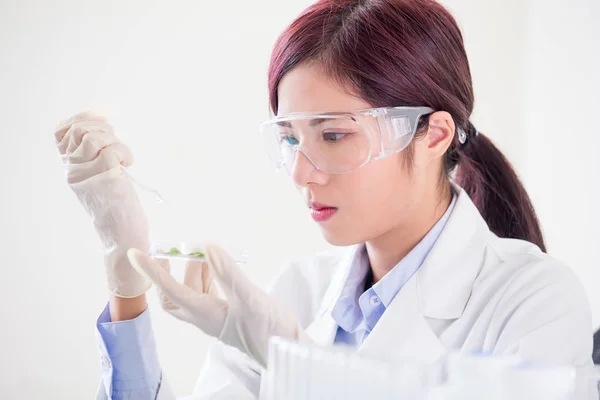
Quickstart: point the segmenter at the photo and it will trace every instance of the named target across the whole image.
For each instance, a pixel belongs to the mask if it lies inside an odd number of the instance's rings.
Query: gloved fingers
[[[97,130],[98,126],[97,122],[88,121],[85,121],[72,124],[69,129],[65,135],[64,139],[68,140],[66,152],[67,155],[71,153],[76,150],[85,134],[92,130]]]
[[[185,268],[185,272],[183,284],[201,294],[203,290],[202,279],[201,275],[203,267],[203,262],[195,261],[187,261]]]
[[[57,138],[56,145],[60,155],[65,157],[67,150],[67,149],[69,142],[69,138],[66,134],[66,131],[60,135],[60,139],[59,141],[59,136],[57,132],[55,132],[55,137]]]
[[[67,150],[69,143],[69,135],[67,135],[67,133],[70,128],[70,126],[64,132],[64,133],[60,135],[60,140],[57,140],[56,144],[57,148],[59,151],[60,155],[64,156],[67,154]],[[59,137],[59,133],[55,133],[55,137]]]
[[[55,135],[56,144],[59,146],[59,150],[64,147],[64,150],[60,153],[63,154],[66,149],[68,142],[63,144],[64,138],[67,132],[74,123],[86,121],[94,122],[102,124],[103,123],[107,123],[107,117],[95,115],[89,112],[81,112],[64,120],[57,124],[54,135]]]
[[[228,305],[226,301],[206,294],[201,294],[196,297],[193,304],[188,308],[179,308],[166,311],[178,319],[191,323],[207,334],[213,337],[219,338],[223,330],[228,313]]]
[[[88,134],[92,132],[108,134],[114,135],[114,128],[108,124],[100,124],[96,122],[90,122],[87,121],[73,124],[66,134],[63,140],[68,138],[68,143],[65,155],[70,155],[77,150],[80,146],[84,137]]]
[[[94,112],[90,110],[84,110],[86,111],[79,112],[68,117],[60,121],[56,126],[55,130],[59,131],[66,128],[74,123],[84,121],[102,121],[107,122],[107,117],[98,113]]]
[[[214,273],[210,267],[209,267],[207,262],[205,262],[205,266],[202,270],[202,275],[203,287],[204,293],[211,295],[212,294],[217,295],[218,290],[215,282],[215,278]]]
[[[79,146],[72,152],[67,152],[67,155],[63,156],[63,162],[70,164],[77,164],[92,161],[97,158],[102,150],[109,146],[116,144],[122,144],[118,138],[112,132],[98,131],[91,131],[83,136]]]
[[[178,283],[170,274],[170,266],[167,260],[156,261],[137,249],[130,249],[127,254],[133,268],[155,284],[161,301],[161,307],[170,314],[179,319],[194,324],[206,333],[216,337],[221,333],[227,315],[228,305],[225,301],[214,296],[202,293],[196,293],[193,289]]]
[[[119,166],[130,167],[133,163],[133,155],[129,147],[120,142],[114,143],[102,149],[97,160],[100,159],[104,164],[106,169],[110,169]]]
[[[217,290],[215,283],[214,274],[206,261],[189,261],[186,266],[186,270],[184,278],[184,284],[189,287],[200,293],[207,294],[216,294]]]
[[[220,286],[229,300],[231,300],[236,297],[241,298],[247,301],[251,299],[258,289],[246,276],[237,265],[235,261],[225,250],[214,244],[207,244],[206,249],[206,255],[209,266]]]
[[[112,169],[123,166],[130,166],[133,161],[133,157],[128,147],[121,143],[115,143],[102,149],[98,157],[92,161],[80,164],[69,164],[67,167],[67,180],[69,184],[78,183]]]
[[[162,308],[167,311],[173,311],[180,308],[157,286],[156,287],[157,294]],[[170,263],[168,259],[152,259],[155,261],[159,268],[163,269],[165,272],[170,274]]]
[[[159,289],[174,303],[179,306],[186,308],[193,306],[197,297],[202,295],[195,292],[190,288],[177,282],[170,274],[169,272],[160,266],[151,258],[146,254],[136,249],[129,249],[127,253],[130,262],[134,269],[143,276],[153,282],[155,286]]]

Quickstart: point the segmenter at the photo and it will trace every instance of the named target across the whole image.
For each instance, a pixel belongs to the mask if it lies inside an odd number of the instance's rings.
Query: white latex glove
[[[107,284],[109,291],[118,297],[135,297],[147,291],[152,284],[132,268],[127,257],[127,249],[134,247],[147,252],[149,245],[149,229],[147,221],[131,180],[126,176],[122,167],[131,166],[133,159],[130,150],[116,137],[112,126],[108,124],[106,118],[85,112],[76,115],[59,124],[55,133],[56,143],[63,160],[69,185],[91,217],[104,249]]]
[[[290,340],[307,340],[304,332],[294,313],[285,309],[275,300],[249,281],[230,256],[219,246],[208,244],[205,251],[208,262],[190,262],[187,266],[183,285],[177,282],[170,274],[167,260],[156,261],[143,252],[132,248],[128,254],[133,267],[153,282],[159,291],[162,307],[177,318],[195,325],[207,334],[217,338],[224,343],[237,348],[253,358],[264,367],[266,367],[268,344],[270,336],[278,336]],[[226,296],[226,300],[217,296],[212,287],[213,276]]]

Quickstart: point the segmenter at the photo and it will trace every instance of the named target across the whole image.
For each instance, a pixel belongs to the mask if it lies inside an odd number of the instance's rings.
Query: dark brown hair
[[[475,129],[469,120],[474,104],[471,74],[462,36],[455,20],[443,6],[432,0],[321,0],[306,9],[281,35],[275,45],[269,68],[270,105],[276,115],[278,106],[277,90],[279,82],[286,73],[299,64],[315,62],[322,66],[331,78],[351,89],[374,107],[403,106],[425,106],[449,112],[458,126],[468,133],[467,142],[462,146],[456,137],[445,156],[445,170],[446,176],[456,169],[455,181],[467,192],[493,232],[502,237],[528,240],[546,251],[540,226],[528,195],[509,162],[484,134],[475,135]]]

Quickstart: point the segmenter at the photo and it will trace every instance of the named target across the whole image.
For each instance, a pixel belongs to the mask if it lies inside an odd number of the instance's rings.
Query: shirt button
[[[370,299],[370,303],[371,305],[376,307],[377,306],[381,303],[380,299],[376,296],[372,296]]]

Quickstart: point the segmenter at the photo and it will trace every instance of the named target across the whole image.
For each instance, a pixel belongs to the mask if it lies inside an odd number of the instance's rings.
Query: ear
[[[455,124],[452,117],[448,112],[443,111],[439,111],[430,115],[428,129],[424,141],[427,148],[430,160],[441,157],[444,155],[454,139],[455,129]]]

